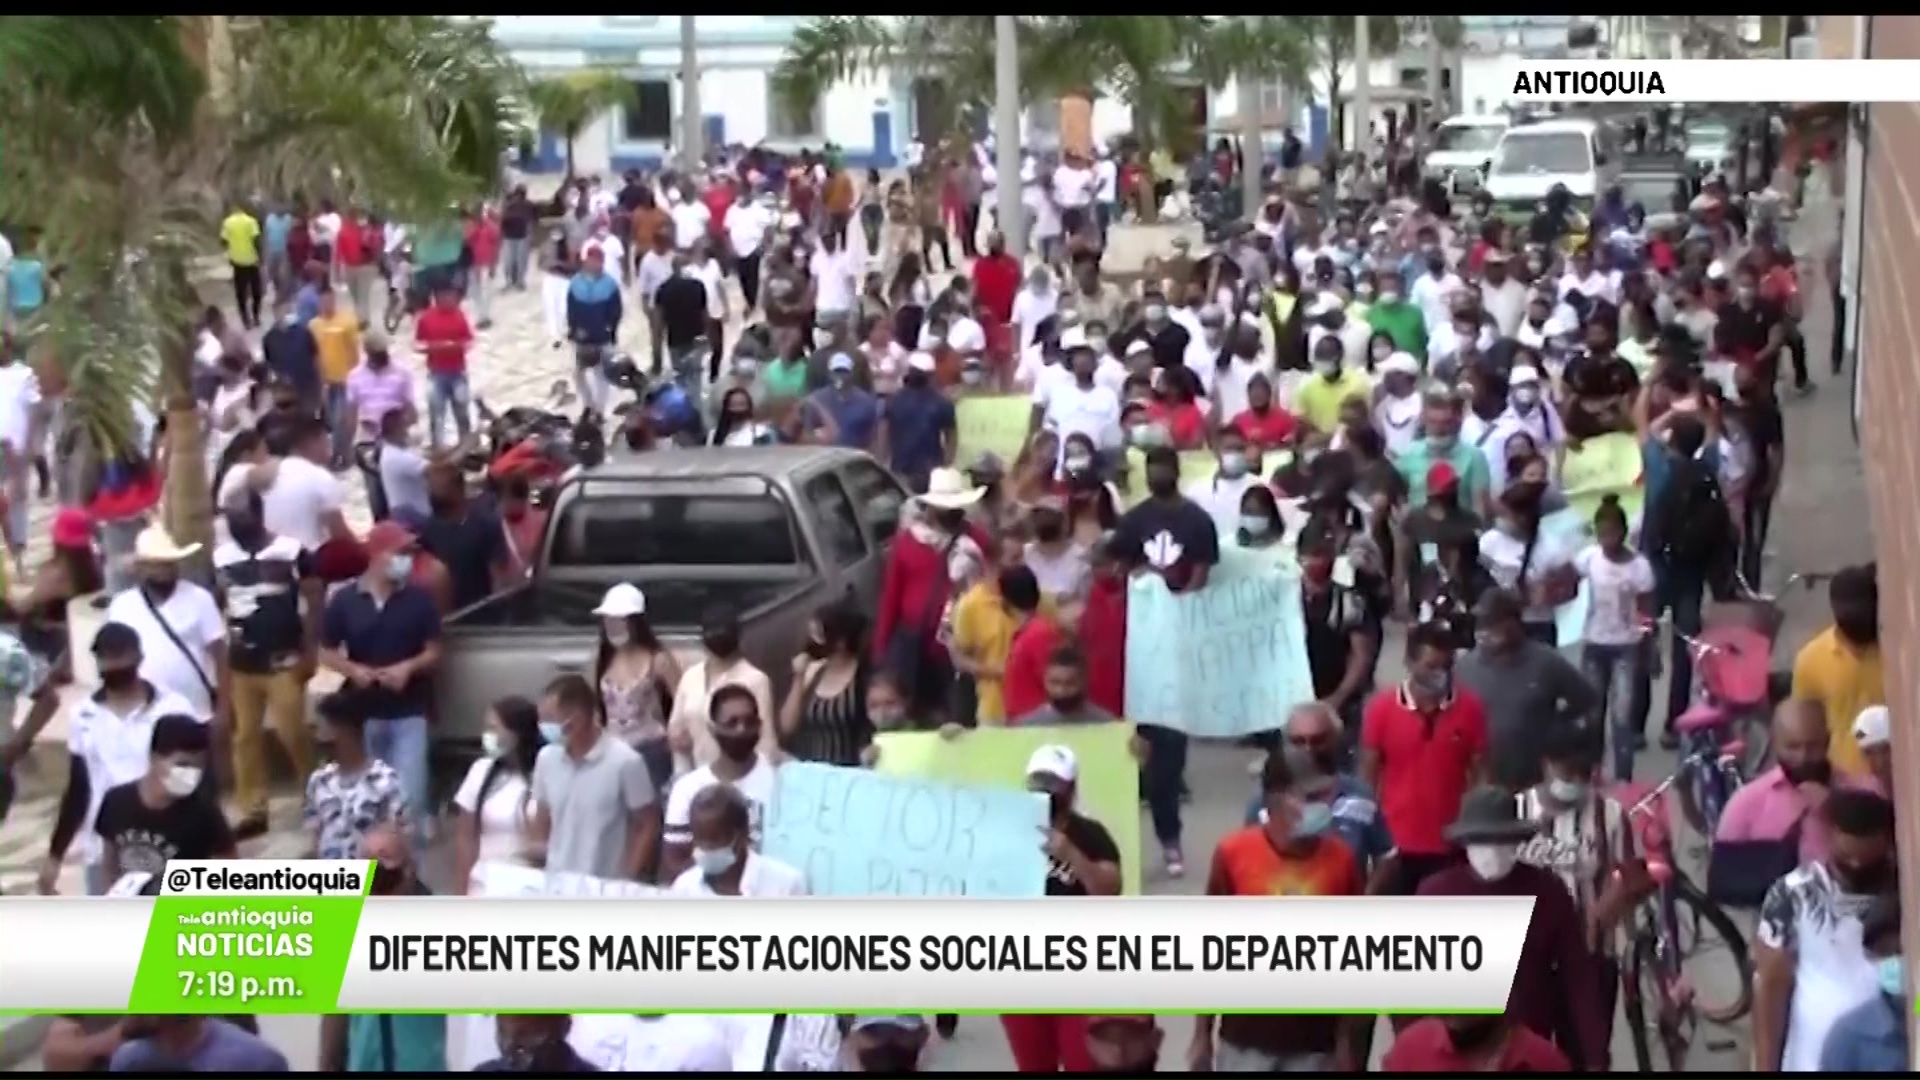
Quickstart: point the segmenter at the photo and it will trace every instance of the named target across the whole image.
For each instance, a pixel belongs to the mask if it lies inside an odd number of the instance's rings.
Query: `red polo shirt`
[[[1572,1070],[1568,1059],[1553,1043],[1520,1024],[1510,1029],[1494,1069],[1480,1070],[1479,1062],[1457,1052],[1444,1022],[1437,1017],[1428,1017],[1415,1022],[1399,1033],[1382,1062],[1382,1072],[1464,1073],[1471,1072],[1564,1074]]]
[[[1051,618],[1036,616],[1029,619],[1013,634],[1004,673],[1002,687],[1005,716],[1011,719],[1019,718],[1047,704],[1049,699],[1044,682],[1045,671],[1051,655],[1065,638]]]
[[[432,373],[456,375],[465,373],[467,348],[473,339],[472,328],[460,307],[442,307],[435,303],[416,317],[416,338],[425,352],[427,369]]]
[[[1437,712],[1430,715],[1418,712],[1402,686],[1379,690],[1365,706],[1362,724],[1362,747],[1378,752],[1381,762],[1378,787],[1379,801],[1390,833],[1399,851],[1410,854],[1445,854],[1455,847],[1444,838],[1444,829],[1456,819],[1461,801],[1470,784],[1469,765],[1484,756],[1489,742],[1483,704],[1470,690],[1458,687]]]
[[[1289,444],[1296,426],[1296,421],[1287,411],[1277,405],[1271,405],[1263,415],[1250,408],[1243,411],[1231,420],[1231,427],[1250,443],[1264,451],[1281,449]]]

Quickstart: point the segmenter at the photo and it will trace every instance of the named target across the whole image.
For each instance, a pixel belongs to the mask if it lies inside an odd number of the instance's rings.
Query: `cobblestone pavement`
[[[1859,454],[1850,437],[1844,383],[1835,379],[1812,398],[1792,402],[1788,410],[1789,466],[1779,499],[1767,583],[1776,586],[1790,570],[1824,570],[1871,557],[1871,539],[1864,527],[1865,503]],[[1227,745],[1196,745],[1188,763],[1193,800],[1185,810],[1189,875],[1172,881],[1160,873],[1157,853],[1146,852],[1148,893],[1196,894],[1204,890],[1204,868],[1216,840],[1239,825],[1251,787],[1248,752]],[[554,379],[570,375],[567,359],[544,340],[535,300],[510,293],[496,309],[496,327],[485,333],[473,363],[476,390],[484,397],[502,402],[539,400]],[[0,834],[0,893],[30,890],[34,858],[42,849],[52,821],[53,798],[43,795],[18,805]],[[963,1018],[957,1039],[936,1045],[930,1064],[935,1071],[1007,1070],[1013,1066],[998,1024],[990,1017]],[[1693,1049],[1690,1072],[1745,1069],[1749,1023],[1745,1019],[1727,1029],[1704,1024]],[[317,1022],[311,1017],[265,1017],[262,1030],[303,1070],[317,1063]],[[1780,638],[1783,652],[1808,638],[1825,623],[1824,597],[1797,590],[1782,598],[1788,617]],[[295,857],[301,849],[295,800],[284,794],[274,801],[275,832],[249,846],[248,854]],[[35,1069],[33,1025],[0,1029],[0,1068]],[[1688,972],[1707,997],[1725,1001],[1734,973],[1723,957],[1702,957]],[[1182,1071],[1192,1024],[1184,1018],[1164,1017],[1163,1070]],[[1116,233],[1122,266],[1164,246],[1166,229],[1129,229]],[[1798,250],[1818,253],[1817,238],[1831,235],[1834,215],[1816,206],[1794,230]],[[1817,299],[1804,332],[1821,349],[1827,340],[1824,285],[1809,281],[1804,293]],[[1382,681],[1400,678],[1401,628],[1394,626],[1383,652]],[[428,881],[443,885],[450,876],[451,853],[444,839],[428,856]],[[1633,1057],[1625,1022],[1616,1021],[1612,1051],[1614,1069],[1632,1071]],[[1662,777],[1674,767],[1673,756],[1655,749],[1640,756],[1640,779]],[[1699,880],[1704,846],[1697,836],[1680,838],[1681,863]],[[61,891],[79,892],[78,871],[69,868]],[[630,350],[644,347],[643,331],[624,342]],[[1390,1040],[1384,1032],[1375,1041],[1376,1062]],[[1817,380],[1824,376],[1824,356],[1814,364]],[[356,491],[356,514],[365,515]]]

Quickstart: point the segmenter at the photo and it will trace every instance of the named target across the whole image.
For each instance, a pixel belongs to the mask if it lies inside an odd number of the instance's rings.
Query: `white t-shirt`
[[[1480,286],[1480,293],[1483,310],[1492,318],[1501,336],[1513,336],[1525,314],[1528,298],[1527,289],[1511,277],[1498,286],[1483,281]]]
[[[674,226],[676,247],[684,251],[696,241],[705,237],[711,220],[711,213],[703,202],[696,200],[677,204],[671,208],[670,216]]]
[[[668,797],[664,814],[663,841],[672,844],[689,844],[692,840],[690,820],[691,804],[701,790],[721,782],[715,775],[711,766],[702,766],[675,781]],[[777,767],[761,756],[750,771],[733,784],[749,802],[752,841],[755,850],[759,848],[766,811],[771,806],[776,789]]]
[[[342,227],[342,220],[339,214],[330,212],[315,216],[311,223],[311,239],[317,245],[321,244],[330,245],[337,241]]]
[[[345,495],[341,482],[331,472],[301,457],[290,456],[280,460],[273,482],[262,495],[262,518],[268,531],[297,540],[309,551],[316,549],[329,538],[325,517],[343,509]]]
[[[0,367],[0,443],[18,452],[25,450],[30,433],[33,409],[41,400],[41,393],[36,374],[30,365],[17,360]]]
[[[126,624],[139,634],[142,655],[141,676],[161,691],[178,697],[190,704],[189,714],[205,720],[213,717],[213,704],[208,684],[217,678],[211,647],[226,640],[227,625],[210,591],[193,582],[181,580],[167,599],[151,605],[139,586],[115,595],[106,612],[106,621]],[[172,630],[171,638],[161,620]]]
[[[79,699],[69,720],[68,741],[70,755],[81,759],[87,767],[90,803],[75,839],[85,864],[98,863],[104,847],[93,826],[106,792],[113,787],[140,780],[150,769],[153,722],[166,715],[196,715],[194,708],[180,696],[155,685],[155,696],[148,706],[125,716],[114,713],[89,694]]]
[[[1032,389],[1034,404],[1042,404],[1053,383],[1072,378],[1064,364],[1049,361],[1043,349],[1037,345],[1030,345],[1021,350],[1020,359],[1015,369],[1014,378],[1017,387]]]
[[[1529,557],[1525,541],[1494,527],[1482,535],[1479,544],[1480,561],[1500,588],[1517,592],[1523,558],[1527,561],[1526,576],[1530,586],[1554,571],[1568,566],[1572,558],[1549,532],[1540,532]],[[1554,607],[1528,604],[1521,615],[1525,621],[1536,623],[1552,622],[1554,615]]]
[[[756,203],[750,202],[743,205],[738,203],[728,208],[723,219],[723,225],[736,255],[743,257],[750,256],[758,250],[774,221],[772,212]]]
[[[669,1014],[645,1018],[629,1015],[600,1014],[574,1016],[567,1043],[585,1060],[606,1072],[697,1072],[724,1073],[733,1071],[733,1051],[727,1029],[713,1018],[691,1014]]]
[[[964,355],[983,353],[987,345],[984,330],[980,324],[971,317],[960,316],[950,325],[946,339],[947,343],[955,352]]]
[[[1451,306],[1447,298],[1453,293],[1464,289],[1464,284],[1457,275],[1450,271],[1437,278],[1429,273],[1420,275],[1409,287],[1409,298],[1420,307],[1427,330],[1431,334],[1441,325],[1451,320]]]
[[[1084,208],[1092,203],[1099,180],[1094,169],[1062,164],[1054,171],[1052,179],[1053,197],[1057,205],[1063,208]]]
[[[1035,385],[1034,403],[1043,409],[1043,425],[1059,434],[1062,447],[1070,434],[1085,434],[1097,447],[1114,448],[1121,444],[1120,403],[1113,391],[1096,383],[1088,388],[1082,388],[1067,369],[1055,367],[1065,378],[1039,380]]]
[[[478,854],[475,868],[476,880],[486,862],[513,860],[520,854],[525,827],[532,820],[533,804],[527,779],[512,769],[502,766],[498,771],[484,804],[480,803],[481,788],[490,770],[494,769],[495,759],[483,758],[474,762],[454,797],[455,805],[466,814],[476,816],[478,829]]]
[[[1589,271],[1583,278],[1570,271],[1562,275],[1558,282],[1557,291],[1559,298],[1564,301],[1572,292],[1577,291],[1590,300],[1606,300],[1611,303],[1617,303],[1617,284],[1612,276],[1596,269]]]
[[[854,305],[858,287],[857,277],[858,267],[851,253],[842,248],[836,251],[816,250],[810,259],[809,270],[816,283],[815,305],[818,311],[838,313],[850,311]]]
[[[1418,440],[1422,402],[1420,393],[1416,390],[1401,398],[1383,395],[1373,411],[1375,426],[1382,434],[1387,454],[1391,457],[1399,455]]]
[[[725,320],[727,313],[727,295],[725,289],[725,275],[717,259],[709,257],[705,262],[693,267],[692,272],[703,284],[706,291],[709,315],[712,319]]]
[[[1096,199],[1102,203],[1117,203],[1117,166],[1109,159],[1100,159],[1094,166],[1096,181]]]
[[[740,897],[795,897],[809,895],[804,873],[788,864],[755,852],[748,852],[740,883]],[[699,867],[690,867],[675,878],[670,890],[675,895],[706,897],[715,897],[720,895],[713,891]]]
[[[413,448],[383,442],[379,448],[379,476],[390,510],[397,511],[403,508],[419,514],[431,513],[431,506],[427,480],[427,460]]]
[[[1213,397],[1219,402],[1220,416],[1235,417],[1250,408],[1248,386],[1255,375],[1266,374],[1271,382],[1273,367],[1272,360],[1263,354],[1251,360],[1232,356],[1225,371],[1215,370],[1211,390]]]
[[[1018,329],[1019,338],[1016,344],[1023,349],[1034,343],[1036,330],[1041,322],[1057,313],[1059,302],[1059,291],[1050,288],[1043,292],[1036,292],[1029,287],[1022,287],[1016,295],[1012,309],[1013,319]]]
[[[658,288],[673,277],[674,272],[672,255],[650,250],[643,254],[637,266],[635,284],[644,305],[652,306]]]
[[[1616,646],[1632,645],[1639,642],[1639,597],[1654,591],[1655,579],[1649,560],[1636,552],[1625,563],[1609,559],[1595,543],[1583,549],[1574,557],[1573,566],[1589,586],[1589,604],[1583,637],[1583,643]]]
[[[1241,500],[1247,491],[1264,483],[1263,478],[1250,473],[1238,478],[1215,477],[1189,486],[1183,494],[1207,512],[1221,538],[1235,537],[1239,528]]]

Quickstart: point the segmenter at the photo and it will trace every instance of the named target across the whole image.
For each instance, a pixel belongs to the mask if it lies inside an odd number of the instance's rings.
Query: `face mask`
[[[1093,462],[1091,456],[1079,455],[1068,455],[1064,460],[1065,470],[1070,473],[1087,471],[1092,468]]]
[[[1329,804],[1319,802],[1309,802],[1303,806],[1293,828],[1293,833],[1296,837],[1305,838],[1317,837],[1323,834],[1333,825],[1333,814]]]
[[[1220,475],[1229,479],[1237,479],[1245,476],[1248,470],[1248,463],[1244,454],[1237,452],[1229,452],[1221,455],[1219,469]]]
[[[604,625],[603,631],[607,643],[614,648],[621,648],[630,643],[632,637],[630,625],[622,618],[621,620],[608,620]]]
[[[1386,360],[1392,355],[1393,349],[1392,345],[1383,344],[1374,347],[1371,351],[1371,355],[1376,362],[1381,362]]]
[[[1390,305],[1398,304],[1402,298],[1398,290],[1384,290],[1379,293],[1378,299],[1381,304]]]
[[[980,369],[974,368],[965,368],[961,374],[961,379],[964,384],[969,385],[977,385],[983,382],[984,378],[984,373]]]
[[[110,692],[119,692],[129,689],[139,681],[138,666],[112,669],[99,669],[98,674],[99,680],[103,688]]]
[[[1164,321],[1167,316],[1167,309],[1160,305],[1150,305],[1145,308],[1144,313],[1146,321],[1150,323],[1158,323]]]
[[[738,859],[738,852],[730,846],[716,849],[696,848],[693,853],[695,864],[699,869],[703,877],[712,878],[722,876],[734,867]]]
[[[1893,997],[1904,997],[1906,993],[1903,957],[1897,955],[1878,959],[1876,965],[1878,980],[1883,993]]]
[[[563,742],[565,733],[565,726],[561,721],[547,720],[540,720],[538,727],[543,741],[550,744]]]
[[[1823,759],[1790,766],[1782,765],[1783,773],[1790,783],[1797,785],[1810,783],[1829,787],[1832,779],[1832,766],[1829,760]]]
[[[1512,394],[1513,403],[1523,408],[1530,408],[1539,401],[1539,392],[1537,388],[1529,385],[1524,385],[1513,389]]]
[[[484,754],[488,757],[499,757],[505,752],[504,740],[497,731],[489,729],[483,732],[481,741]]]
[[[718,658],[729,658],[737,653],[739,646],[739,637],[737,631],[729,629],[709,632],[703,636],[703,644],[709,653]]]
[[[202,780],[203,770],[190,766],[172,765],[162,780],[162,785],[167,794],[176,799],[187,797],[197,790]]]
[[[1426,437],[1426,441],[1431,449],[1443,453],[1449,452],[1455,444],[1457,434],[1431,434]]]
[[[1467,861],[1474,873],[1484,881],[1497,882],[1509,875],[1518,861],[1518,847],[1510,844],[1468,844],[1466,848]]]
[[[1269,518],[1263,515],[1250,515],[1242,514],[1240,518],[1240,529],[1250,536],[1257,537],[1266,535],[1271,530],[1271,522]]]
[[[1105,336],[1093,336],[1088,339],[1089,346],[1094,350],[1096,354],[1104,352],[1107,348],[1108,340]]]
[[[1552,779],[1547,786],[1548,794],[1555,801],[1564,806],[1576,806],[1585,801],[1589,791],[1589,785],[1581,782],[1561,779]]]
[[[291,327],[297,324],[297,314],[290,312],[285,314],[281,318],[281,325],[285,327]]]
[[[144,580],[143,584],[147,591],[157,598],[164,599],[172,595],[178,583],[178,578],[170,576],[163,577],[155,576]]]
[[[407,553],[398,553],[391,557],[386,569],[386,575],[389,580],[396,584],[404,582],[409,578],[413,567],[412,556]]]
[[[1735,294],[1737,301],[1743,305],[1751,305],[1754,301],[1756,297],[1756,291],[1752,288],[1743,287],[1736,289]]]
[[[1355,285],[1355,296],[1362,300],[1370,300],[1375,294],[1375,287],[1371,284],[1365,282],[1361,282]]]
[[[757,374],[758,362],[754,360],[741,359],[734,362],[732,369],[735,376],[742,379],[750,379]]]
[[[1450,672],[1423,670],[1409,675],[1409,683],[1416,692],[1424,697],[1440,699],[1444,699],[1450,690],[1451,680]]]
[[[1340,370],[1340,363],[1336,360],[1319,360],[1314,362],[1314,368],[1318,376],[1330,382],[1338,377]]]
[[[723,756],[736,763],[742,763],[751,759],[755,753],[759,740],[758,732],[747,734],[723,734],[715,731],[714,738]]]

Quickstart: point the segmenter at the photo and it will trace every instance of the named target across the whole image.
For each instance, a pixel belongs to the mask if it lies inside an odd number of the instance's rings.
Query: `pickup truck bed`
[[[592,614],[606,588],[598,583],[543,581],[523,585],[451,615],[446,627],[447,634],[456,637],[480,630],[490,633],[518,631],[539,632],[592,629],[596,617]],[[658,632],[697,635],[702,615],[709,605],[723,603],[743,612],[756,610],[796,587],[796,582],[743,581],[690,583],[649,582],[646,587],[650,620]]]

